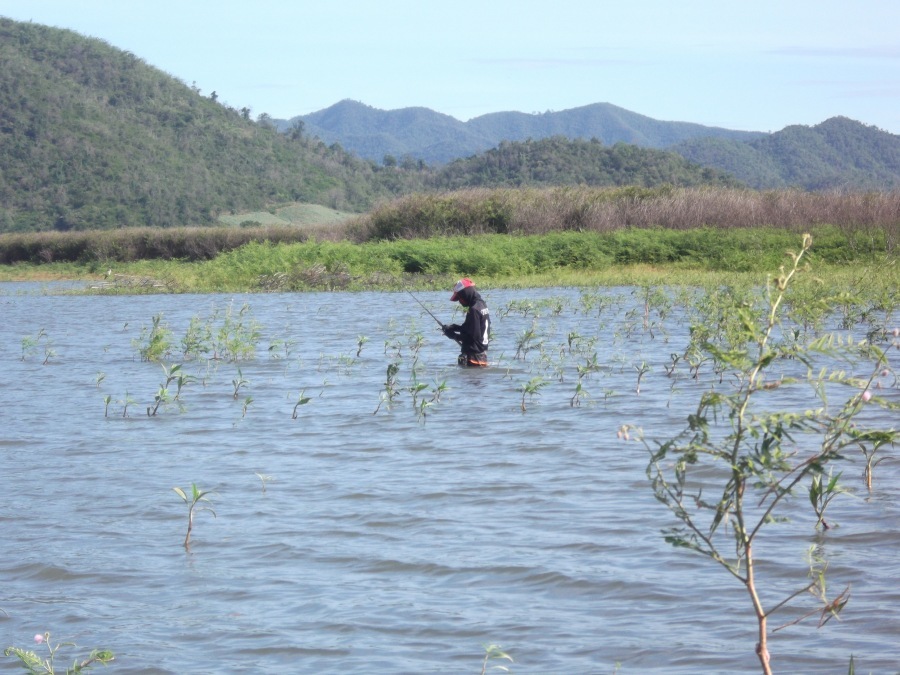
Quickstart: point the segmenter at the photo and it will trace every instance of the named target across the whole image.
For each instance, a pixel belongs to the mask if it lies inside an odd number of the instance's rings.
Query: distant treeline
[[[773,228],[795,233],[826,225],[842,235],[848,252],[854,255],[896,254],[900,233],[900,191],[885,193],[812,193],[788,190],[768,192],[723,188],[627,188],[610,188],[474,189],[437,194],[418,194],[384,203],[369,214],[342,225],[317,228],[279,227],[238,228],[224,227],[194,228],[132,228],[102,231],[0,234],[0,263],[102,262],[161,259],[193,261],[208,260],[252,242],[295,243],[313,239],[319,241],[346,241],[354,243],[483,234],[531,235],[566,231],[608,233],[631,229],[691,230],[706,229],[715,231],[754,228]]]

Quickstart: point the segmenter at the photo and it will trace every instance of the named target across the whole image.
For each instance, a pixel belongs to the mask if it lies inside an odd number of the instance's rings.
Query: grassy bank
[[[786,262],[785,252],[798,249],[800,237],[787,230],[772,228],[748,228],[728,231],[706,228],[688,230],[628,229],[609,232],[554,232],[538,236],[492,234],[354,243],[311,240],[299,243],[252,242],[204,261],[147,260],[99,266],[98,262],[3,266],[0,270],[0,279],[87,279],[102,292],[242,292],[424,288],[445,288],[461,276],[473,276],[482,287],[565,286],[728,283],[742,286],[757,282]],[[834,225],[815,228],[810,258],[819,277],[826,278],[831,286],[865,283],[890,289],[900,287],[900,275],[895,259],[880,247],[862,246]]]
[[[568,187],[541,189],[473,189],[437,194],[417,194],[383,203],[366,216],[335,220],[320,214],[317,222],[294,227],[273,216],[271,224],[260,223],[261,214],[234,215],[235,222],[260,226],[189,228],[124,228],[115,230],[0,234],[0,264],[41,264],[75,262],[105,270],[112,264],[148,260],[206,261],[254,242],[299,243],[310,241],[348,241],[357,244],[492,234],[524,236],[570,233],[622,234],[624,240],[642,238],[634,231],[651,230],[660,250],[655,255],[637,262],[669,262],[668,248],[676,245],[673,232],[704,230],[706,238],[736,237],[742,242],[751,241],[742,230],[776,230],[798,238],[804,232],[831,226],[832,238],[840,236],[850,258],[877,253],[895,254],[900,240],[900,191],[881,193],[812,193],[788,190],[767,192],[720,188],[602,188]],[[604,255],[602,262],[625,263],[634,262]],[[648,246],[642,242],[639,250],[646,252]]]

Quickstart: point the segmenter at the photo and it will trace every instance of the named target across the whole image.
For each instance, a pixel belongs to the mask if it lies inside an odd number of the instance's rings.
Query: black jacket
[[[444,331],[446,335],[460,343],[463,354],[481,354],[487,351],[490,331],[490,318],[489,311],[483,299],[474,287],[468,287],[461,290],[458,294],[461,304],[467,307],[466,317],[461,325],[455,324],[446,327]]]

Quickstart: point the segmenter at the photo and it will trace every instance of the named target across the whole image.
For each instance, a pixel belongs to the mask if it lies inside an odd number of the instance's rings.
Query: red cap
[[[449,301],[458,301],[458,294],[465,288],[474,286],[474,283],[468,278],[463,278],[457,282],[453,289],[453,293]]]

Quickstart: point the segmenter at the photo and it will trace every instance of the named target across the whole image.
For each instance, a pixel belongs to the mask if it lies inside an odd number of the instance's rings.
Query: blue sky
[[[684,121],[741,130],[776,131],[792,124],[814,125],[839,114],[900,135],[900,2],[891,0],[757,0],[753,2],[722,0],[580,0],[453,0],[371,0],[0,0],[0,16],[75,30],[128,51],[207,94],[215,89],[222,103],[283,119],[310,113],[348,98],[385,110],[420,105],[462,120],[495,111],[545,112],[607,102],[659,120]]]

